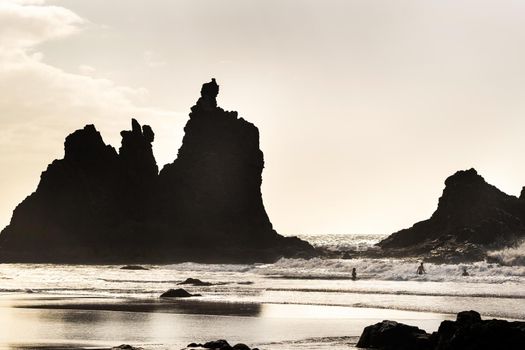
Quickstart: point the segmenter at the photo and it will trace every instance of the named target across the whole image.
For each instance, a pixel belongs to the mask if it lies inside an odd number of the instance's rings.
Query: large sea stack
[[[525,237],[525,199],[523,193],[519,198],[506,194],[488,183],[473,169],[457,172],[445,181],[445,188],[439,202],[438,207],[430,219],[416,223],[411,227],[392,234],[378,244],[385,252],[391,255],[408,256],[406,255],[420,256],[430,259],[449,261],[474,260],[484,259],[486,250],[500,248],[514,244]]]
[[[270,261],[282,256],[311,256],[315,251],[309,244],[294,237],[283,237],[275,232],[264,208],[261,193],[262,172],[264,165],[263,155],[259,148],[259,136],[257,127],[237,116],[237,112],[229,112],[217,107],[216,99],[219,88],[214,79],[202,87],[200,99],[192,109],[177,159],[163,168],[160,174],[152,151],[153,131],[148,125],[142,126],[133,118],[131,131],[121,131],[122,143],[119,152],[104,143],[100,134],[91,124],[66,137],[64,158],[52,162],[42,174],[37,190],[16,207],[10,223],[0,234],[0,261],[89,263],[104,262],[165,262],[188,261],[227,262]]]

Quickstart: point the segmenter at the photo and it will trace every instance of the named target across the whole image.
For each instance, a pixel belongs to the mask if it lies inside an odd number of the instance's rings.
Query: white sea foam
[[[256,265],[246,264],[204,264],[188,262],[189,263],[183,263],[175,264],[164,266],[166,268],[175,270],[180,271],[189,271],[196,272],[194,271],[219,272],[246,272],[252,269]]]
[[[510,266],[515,265],[525,265],[525,240],[521,244],[516,247],[508,248],[496,251],[489,252],[489,257],[501,264]]]
[[[303,239],[311,243],[314,247],[327,249],[333,251],[345,252],[349,250],[356,251],[360,251],[374,249],[374,245],[387,236],[383,235],[371,234],[341,235],[343,234],[324,234],[322,235],[299,235],[299,238]]]
[[[288,259],[284,258],[275,263],[257,267],[257,271],[262,274],[278,278],[290,278],[347,279],[351,278],[352,269],[356,268],[359,279],[368,279],[394,281],[428,281],[439,282],[444,281],[451,282],[455,281],[462,282],[492,283],[515,282],[525,282],[525,266],[505,266],[483,262],[456,265],[450,264],[435,264],[429,263],[425,264],[426,275],[417,275],[416,270],[419,264],[417,260],[411,259],[353,259],[349,260],[316,258],[307,260],[299,259]],[[468,278],[461,275],[465,267],[469,273]]]

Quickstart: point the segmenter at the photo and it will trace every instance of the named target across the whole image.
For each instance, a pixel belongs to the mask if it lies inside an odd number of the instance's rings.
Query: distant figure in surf
[[[463,267],[463,271],[462,276],[469,276],[469,274],[466,267]]]
[[[357,279],[356,268],[353,268],[352,271],[352,278],[351,276],[352,280],[356,281],[355,280]]]
[[[423,263],[422,261],[417,269],[417,274],[419,275],[426,274],[426,273],[425,269],[423,265]]]

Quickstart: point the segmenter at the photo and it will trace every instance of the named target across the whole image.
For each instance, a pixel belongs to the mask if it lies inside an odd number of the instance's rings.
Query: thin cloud
[[[156,52],[148,50],[143,53],[143,57],[145,62],[147,66],[154,68],[155,67],[159,67],[164,66],[168,63],[166,61],[162,59],[161,55]]]
[[[32,1],[9,1],[0,2],[0,47],[4,48],[28,48],[49,40],[65,37],[77,32],[86,21],[73,12],[63,7],[43,5],[43,1],[38,2]]]
[[[65,71],[45,62],[43,54],[37,50],[39,45],[45,42],[76,35],[88,21],[66,8],[48,5],[41,1],[2,1],[0,5],[0,96],[0,167],[4,169],[15,169],[12,179],[9,171],[0,180],[0,193],[5,193],[16,176],[16,172],[31,173],[37,178],[44,165],[53,159],[61,157],[63,150],[63,137],[86,124],[96,124],[103,134],[106,142],[118,147],[120,130],[127,128],[131,117],[136,117],[142,122],[158,126],[160,136],[173,129],[170,124],[176,119],[173,111],[147,106],[149,94],[145,88],[138,88],[121,85],[111,80],[93,76],[94,68],[84,63],[76,73]],[[7,224],[11,211],[22,198],[5,198],[0,207],[0,226]],[[159,140],[155,147],[173,149],[172,138],[164,134],[165,145]],[[30,193],[34,184],[28,183],[24,194]],[[168,156],[159,156],[167,163]],[[24,160],[23,166],[19,161]]]

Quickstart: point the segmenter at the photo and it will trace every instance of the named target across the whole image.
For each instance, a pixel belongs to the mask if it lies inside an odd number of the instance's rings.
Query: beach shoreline
[[[149,349],[180,349],[192,342],[202,342],[218,339],[226,339],[236,342],[241,342],[264,349],[288,349],[299,348],[308,342],[320,349],[335,344],[345,344],[345,348],[352,349],[365,325],[387,319],[394,319],[417,325],[429,331],[435,330],[443,319],[452,319],[452,315],[380,309],[312,305],[223,302],[199,300],[174,300],[115,298],[100,298],[58,295],[4,294],[0,296],[0,316],[8,327],[0,333],[0,349],[107,349],[124,343]]]

